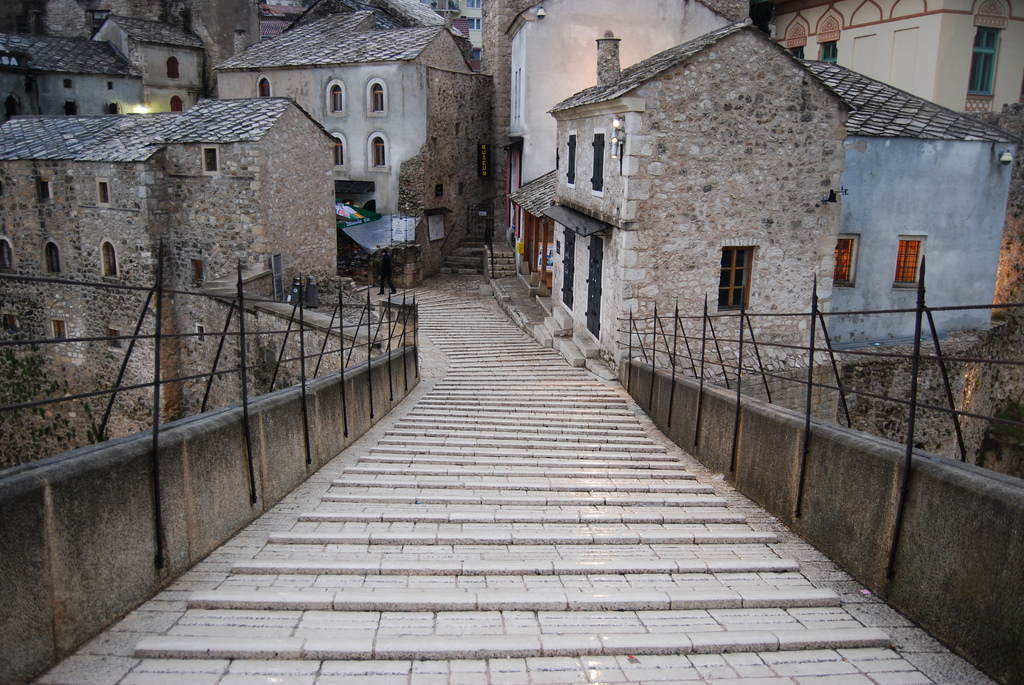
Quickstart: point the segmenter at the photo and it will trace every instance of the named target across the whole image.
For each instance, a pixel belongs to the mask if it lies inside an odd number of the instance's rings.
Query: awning
[[[356,195],[367,194],[375,191],[375,182],[359,181],[335,180],[335,190],[336,196],[344,194],[352,194]]]
[[[336,202],[336,211],[338,226],[342,228],[369,223],[380,219],[381,215],[375,212],[362,208],[355,207],[346,203]]]
[[[429,208],[424,211],[425,216],[430,216],[446,214],[452,213],[453,210],[446,207],[439,207],[435,208]]]
[[[571,229],[578,234],[585,237],[595,234],[605,229],[612,227],[611,224],[603,222],[565,206],[556,204],[541,211],[542,214]]]
[[[377,215],[377,219],[363,223],[346,224],[339,220],[338,227],[364,249],[371,253],[377,249],[398,243],[411,242],[415,240],[415,230],[419,218],[400,215]]]

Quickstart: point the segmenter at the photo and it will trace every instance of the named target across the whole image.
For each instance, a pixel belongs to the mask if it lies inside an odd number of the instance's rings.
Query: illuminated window
[[[724,247],[722,251],[718,309],[737,309],[745,306],[749,303],[750,272],[752,265],[753,247]]]
[[[840,236],[837,242],[835,250],[835,265],[833,277],[834,285],[852,285],[854,280],[856,261],[856,254],[857,238],[854,236]]]
[[[894,282],[898,284],[917,284],[918,273],[922,251],[922,239],[905,239],[901,238],[899,244]]]

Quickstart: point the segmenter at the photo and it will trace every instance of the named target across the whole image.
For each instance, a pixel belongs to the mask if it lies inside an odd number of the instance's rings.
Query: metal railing
[[[271,322],[286,320],[288,325],[250,330],[246,322],[282,305],[276,300],[255,296],[245,291],[240,263],[233,296],[167,288],[165,282],[165,259],[162,248],[157,260],[154,282],[150,287],[0,273],[0,288],[16,282],[57,291],[69,288],[79,292],[96,290],[137,296],[141,304],[132,335],[61,337],[26,337],[17,331],[8,331],[0,342],[0,350],[6,361],[15,361],[20,353],[38,353],[57,372],[61,367],[54,354],[61,347],[80,348],[88,344],[102,344],[105,353],[124,349],[115,379],[109,387],[88,391],[51,384],[60,393],[39,397],[19,397],[4,403],[0,394],[0,428],[0,449],[17,450],[18,431],[11,429],[9,418],[30,411],[42,417],[47,408],[102,398],[107,403],[98,424],[94,419],[86,431],[89,443],[110,439],[110,422],[115,413],[115,400],[135,392],[133,403],[150,401],[149,426],[152,431],[152,479],[156,503],[157,565],[163,568],[162,515],[160,510],[158,454],[162,419],[166,413],[161,393],[171,385],[179,394],[187,383],[196,386],[195,401],[201,414],[211,405],[211,389],[233,377],[237,380],[236,399],[242,409],[252,504],[258,500],[248,407],[254,397],[277,389],[287,367],[297,367],[300,390],[306,465],[312,464],[306,386],[314,378],[365,363],[368,382],[373,387],[373,359],[386,355],[390,400],[394,400],[395,382],[403,382],[408,392],[410,379],[406,364],[402,364],[403,379],[398,379],[392,364],[392,351],[414,344],[418,337],[418,310],[415,294],[403,293],[401,299],[373,302],[368,288],[365,297],[347,301],[341,288],[327,325],[310,325],[306,311],[303,279],[294,279],[289,312],[272,313]],[[167,304],[170,299],[215,302],[228,310],[220,332],[166,330]],[[207,371],[166,376],[162,352],[170,346],[196,341],[205,343],[212,336],[218,341]],[[256,345],[272,348],[274,339],[282,340],[276,359],[252,362],[248,350]],[[344,382],[339,383],[344,436],[348,437],[348,404]],[[148,362],[150,380],[126,383],[129,368],[144,372]],[[236,350],[238,365],[225,366],[222,361],[232,346]],[[323,337],[319,345],[307,350],[306,339],[315,334]],[[297,339],[298,354],[286,355],[289,338]],[[260,391],[256,379],[260,375],[271,378]],[[370,417],[374,416],[373,391],[368,392]],[[146,345],[150,358],[139,352]],[[71,449],[87,444],[79,440]],[[91,417],[87,404],[85,415]]]
[[[730,471],[735,471],[744,391],[750,398],[749,378],[759,379],[768,404],[778,403],[769,384],[804,387],[804,428],[798,467],[799,480],[794,515],[800,518],[814,395],[829,392],[837,396],[835,412],[826,419],[852,427],[850,400],[889,404],[906,409],[904,462],[900,470],[899,493],[887,572],[892,575],[909,485],[919,411],[925,410],[947,416],[956,444],[959,461],[968,461],[962,420],[978,420],[1019,432],[1024,426],[1024,419],[965,410],[966,374],[959,407],[950,376],[950,364],[1024,368],[1024,360],[943,354],[934,313],[973,310],[1023,311],[1024,303],[929,308],[925,303],[924,268],[922,264],[915,308],[851,312],[821,310],[815,281],[809,312],[785,313],[752,313],[744,308],[709,315],[706,295],[701,316],[680,316],[678,302],[671,316],[659,315],[656,304],[651,317],[636,318],[631,311],[621,332],[626,339],[622,344],[627,359],[626,386],[631,392],[635,365],[650,366],[652,377],[647,409],[654,408],[654,372],[660,368],[671,373],[667,422],[671,427],[678,373],[691,374],[700,385],[694,416],[694,447],[699,447],[705,383],[720,384],[736,393]],[[914,327],[910,351],[891,351],[868,344],[872,349],[835,349],[826,324],[832,317],[913,315]],[[844,363],[860,364],[890,360],[911,364],[908,397],[870,391],[844,384],[841,368]],[[808,336],[801,344],[793,334],[774,340],[756,337],[753,319],[789,319],[789,331],[797,331],[802,321]],[[921,402],[919,380],[925,364],[936,367],[941,378],[944,406]],[[772,351],[791,368],[796,361],[806,373],[804,379],[765,364],[763,352]],[[930,343],[932,354],[922,349],[922,343]],[[829,379],[815,379],[816,373]]]

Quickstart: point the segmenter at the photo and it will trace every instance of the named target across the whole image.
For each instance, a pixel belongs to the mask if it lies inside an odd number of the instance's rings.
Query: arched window
[[[343,91],[341,86],[335,83],[330,90],[330,108],[331,112],[337,113],[343,111]]]
[[[372,163],[374,167],[387,167],[385,143],[382,137],[378,136],[373,138],[371,143],[372,155]]]
[[[60,261],[59,250],[55,243],[51,242],[48,242],[45,247],[46,270],[51,273],[60,273],[61,269]]]
[[[115,249],[111,242],[105,241],[102,245],[102,263],[103,275],[107,277],[117,277],[117,259]]]
[[[5,239],[0,239],[0,269],[13,269],[13,253],[9,242]]]
[[[344,166],[344,140],[338,135],[334,133],[335,141],[333,148],[333,160],[335,166]]]
[[[170,112],[179,112],[183,111],[183,101],[179,96],[175,95],[170,99]]]
[[[78,114],[78,107],[76,102],[72,100],[67,100],[64,104],[64,114],[69,116],[73,116]]]
[[[167,78],[176,79],[180,78],[179,62],[176,57],[171,56],[166,60]]]
[[[271,87],[269,79],[265,77],[261,77],[258,82],[258,97],[271,97]]]
[[[18,100],[14,95],[10,95],[6,100],[4,106],[4,120],[6,121],[20,113],[20,108]]]
[[[383,84],[378,82],[372,84],[370,88],[370,108],[372,113],[384,113],[386,108],[385,92]]]

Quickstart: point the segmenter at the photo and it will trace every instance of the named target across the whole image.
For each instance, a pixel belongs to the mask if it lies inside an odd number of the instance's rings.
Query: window
[[[205,326],[201,324],[196,324],[196,332],[198,341],[201,342],[205,341]]]
[[[50,181],[43,179],[37,179],[37,199],[42,202],[49,201],[51,198]]]
[[[270,84],[269,79],[265,77],[261,77],[258,82],[258,97],[271,97],[271,88]]]
[[[8,120],[14,116],[18,115],[20,112],[20,105],[18,99],[13,95],[9,95],[5,101],[4,106],[4,121]]]
[[[180,79],[180,74],[179,63],[176,57],[170,56],[166,61],[166,69],[167,77],[171,79]]]
[[[372,149],[372,159],[374,167],[386,167],[386,154],[384,141],[380,136],[373,138],[371,145]]]
[[[334,133],[335,141],[333,148],[333,161],[335,166],[344,166],[344,143],[340,136]]]
[[[574,134],[569,135],[568,144],[567,175],[567,181],[569,185],[575,185],[576,167],[576,156],[577,136]]]
[[[482,48],[472,48],[471,53],[471,61],[478,61],[482,59]]]
[[[219,171],[219,160],[218,149],[215,147],[203,147],[203,171],[207,174],[217,174]]]
[[[108,327],[107,336],[109,338],[108,342],[110,348],[122,348],[122,340],[118,339],[121,335],[121,331],[119,329],[113,328]]]
[[[19,331],[19,324],[17,315],[13,313],[3,313],[3,331],[11,333]]]
[[[857,236],[839,236],[835,250],[835,264],[833,278],[833,284],[837,286],[852,286],[854,281],[856,261]]]
[[[998,41],[998,30],[991,28],[978,28],[974,42],[973,54],[970,72],[969,93],[976,94],[991,95],[993,82],[996,53]]]
[[[120,106],[117,102],[112,102],[107,105],[107,114],[120,114]]]
[[[10,243],[5,239],[0,239],[0,269],[4,269],[6,270],[13,269],[13,255]]]
[[[112,81],[107,81],[107,90],[114,90],[114,82]]]
[[[384,113],[386,104],[384,86],[380,83],[373,83],[370,88],[370,98],[371,112],[376,113]]]
[[[109,205],[110,201],[109,182],[106,180],[97,180],[97,204],[102,205]]]
[[[481,0],[466,0],[465,5],[465,9],[481,9]]]
[[[66,339],[67,335],[66,322],[61,319],[52,319],[51,322],[52,337],[55,339]]]
[[[792,56],[798,59],[804,59],[804,46],[797,46],[789,50]]]
[[[335,84],[330,89],[330,111],[334,113],[338,113],[343,111],[344,98],[343,97],[343,90],[340,84]]]
[[[916,284],[918,271],[922,254],[922,246],[923,240],[919,238],[906,238],[900,237],[894,280],[895,284]]]
[[[197,287],[204,283],[204,277],[205,265],[203,260],[199,259],[191,259],[192,266],[193,282]]]
[[[829,41],[821,44],[820,49],[820,61],[833,63],[837,63],[838,50],[837,41]]]
[[[103,275],[106,277],[117,277],[117,261],[115,248],[110,241],[103,242],[101,250],[102,254],[102,263]]]
[[[72,89],[73,87],[73,80],[69,78],[65,78],[67,79],[63,79],[63,88],[68,89]]]
[[[100,29],[105,21],[109,16],[111,12],[108,10],[94,10],[89,12],[90,16],[92,32],[95,33]]]
[[[78,107],[76,102],[72,100],[69,100],[64,103],[64,114],[68,116],[74,116],[78,114]]]
[[[592,187],[593,191],[598,192],[603,191],[603,186],[605,135],[604,133],[595,133],[593,141],[593,166]]]
[[[45,258],[47,271],[51,273],[60,273],[61,269],[59,251],[58,247],[52,242],[48,242],[45,247]]]
[[[179,96],[175,95],[170,98],[170,112],[179,112],[183,111],[183,101]]]
[[[738,309],[747,305],[749,300],[750,270],[752,265],[753,247],[724,247],[722,251],[718,309]]]
[[[481,22],[482,22],[481,18],[468,18],[467,21],[469,30],[481,30]]]

